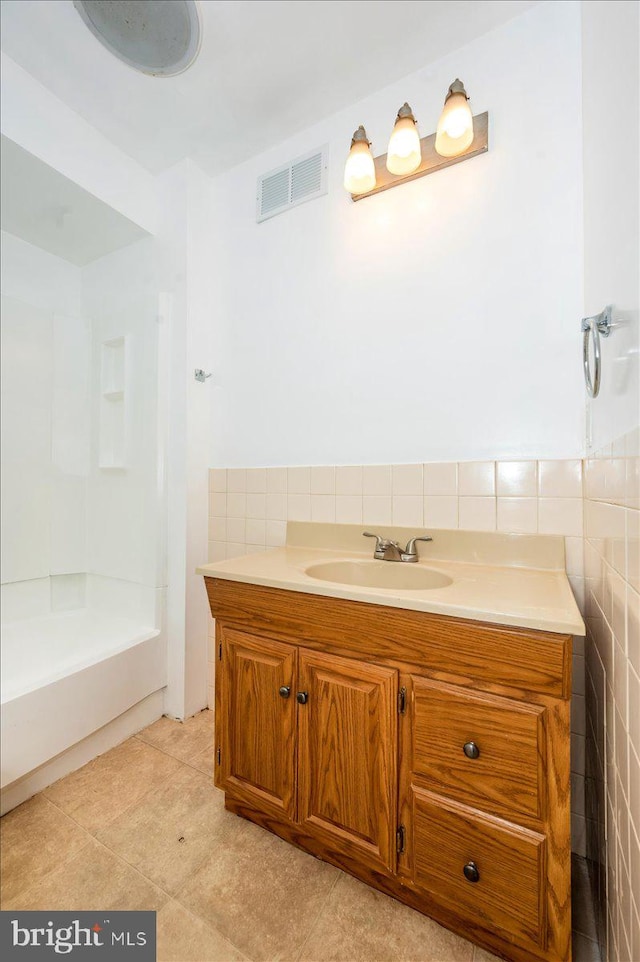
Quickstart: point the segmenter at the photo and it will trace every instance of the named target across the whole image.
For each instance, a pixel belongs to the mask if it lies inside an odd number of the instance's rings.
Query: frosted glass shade
[[[370,150],[369,144],[365,141],[355,141],[352,145],[346,162],[344,176],[344,187],[350,194],[361,194],[372,190],[376,184],[376,180],[374,160]]]
[[[454,157],[464,152],[471,145],[474,135],[472,114],[466,97],[463,92],[451,94],[446,101],[438,123],[435,144],[435,149],[438,154],[445,157]]]
[[[398,175],[404,175],[414,172],[421,164],[421,154],[420,139],[415,121],[410,117],[400,117],[395,124],[388,146],[386,166],[391,173]]]

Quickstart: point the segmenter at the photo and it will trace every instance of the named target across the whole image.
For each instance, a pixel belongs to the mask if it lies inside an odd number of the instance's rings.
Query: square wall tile
[[[266,468],[253,468],[251,469],[247,469],[246,476],[246,489],[247,493],[266,493],[267,489],[267,483]]]
[[[496,463],[496,480],[498,496],[509,497],[537,497],[537,461],[505,461]]]
[[[630,585],[635,591],[640,592],[640,511],[632,508],[625,509],[626,525],[627,561],[627,578]]]
[[[422,464],[392,465],[392,492],[393,496],[422,496],[423,492],[423,471]]]
[[[392,523],[395,525],[403,525],[415,527],[423,527],[423,500],[422,495],[414,496],[396,496],[394,495],[392,499]]]
[[[311,473],[309,467],[291,467],[287,469],[287,489],[289,495],[300,494],[310,494],[310,481]]]
[[[336,495],[342,495],[361,496],[363,492],[363,471],[362,466],[338,466],[336,469]]]
[[[226,544],[227,559],[232,559],[247,554],[247,547],[245,543],[234,543],[230,542]]]
[[[630,663],[638,675],[640,675],[640,594],[634,590],[631,586],[628,586],[627,593],[627,605],[626,614],[627,624],[626,628],[627,638],[627,646],[628,656]]]
[[[240,543],[245,542],[245,531],[246,521],[244,517],[240,518],[233,518],[229,517],[227,520],[227,542]]]
[[[248,518],[246,522],[245,536],[247,544],[256,545],[264,545],[266,540],[266,524],[265,520],[251,519]]]
[[[227,496],[227,516],[235,518],[244,518],[246,515],[246,493],[229,493]]]
[[[574,498],[565,497],[561,498],[540,498],[538,504],[538,529],[540,533],[582,537],[583,531],[583,502],[581,498]]]
[[[227,470],[227,488],[228,492],[239,493],[246,493],[246,469],[234,468]]]
[[[543,460],[538,463],[538,470],[539,496],[547,498],[582,498],[582,460],[563,460],[551,461]]]
[[[460,496],[469,496],[474,497],[495,495],[495,461],[479,462],[458,462],[458,492]]]
[[[370,495],[363,496],[363,523],[367,525],[384,524],[392,524],[392,496]]]
[[[286,494],[266,494],[266,518],[269,520],[279,520],[283,521],[287,519],[287,498]]]
[[[286,541],[286,521],[274,520],[267,520],[265,528],[266,545],[269,547],[280,547],[284,545]]]
[[[209,492],[225,493],[227,489],[227,469],[209,469]]]
[[[210,541],[208,543],[208,562],[213,563],[219,561],[226,560],[227,555],[226,552],[226,543]]]
[[[634,456],[626,459],[625,478],[625,503],[627,507],[640,510],[640,457]]]
[[[458,500],[457,496],[428,496],[424,498],[424,526],[428,528],[431,527],[442,529],[458,529]]]
[[[520,497],[497,497],[497,530],[502,532],[525,533],[533,533],[537,532],[538,514],[538,503],[536,498]]]
[[[332,466],[318,466],[310,468],[310,489],[312,495],[333,495],[335,492],[335,468]]]
[[[456,462],[447,462],[437,463],[425,463],[423,466],[423,491],[425,496],[453,496],[458,494],[458,466]]]
[[[225,518],[214,517],[209,520],[209,540],[213,541],[226,542],[227,538],[227,519]]]
[[[494,531],[496,527],[496,499],[492,497],[459,497],[459,528],[463,530],[480,531]]]
[[[335,519],[337,523],[346,523],[361,524],[363,520],[363,499],[361,495],[342,495],[338,494],[336,497],[336,515]]]
[[[584,539],[576,537],[565,537],[565,558],[567,574],[580,577],[584,577]]]
[[[329,523],[335,523],[335,495],[331,494],[311,494],[311,519],[314,522]]]
[[[391,466],[387,465],[368,465],[363,467],[363,494],[380,496],[385,495],[391,495],[392,491],[392,483]]]
[[[310,494],[289,494],[287,500],[287,519],[293,521],[311,521],[311,498]]]
[[[247,493],[246,498],[246,514],[247,518],[252,518],[265,519],[266,515],[266,494],[262,493]]]
[[[227,495],[224,493],[209,493],[209,515],[210,517],[214,516],[223,517],[227,515]]]
[[[287,467],[267,468],[267,487],[266,489],[268,494],[287,494]]]
[[[628,672],[628,719],[629,733],[632,744],[636,754],[640,756],[640,678],[633,668],[629,667]],[[640,822],[640,815],[637,820]]]

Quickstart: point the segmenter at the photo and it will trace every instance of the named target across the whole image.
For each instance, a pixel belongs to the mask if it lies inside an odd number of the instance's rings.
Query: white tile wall
[[[638,429],[600,451],[585,462],[585,514],[584,565],[586,622],[587,626],[585,707],[586,759],[585,804],[588,855],[596,869],[597,886],[606,932],[607,955],[610,962],[634,962],[640,958],[640,601],[638,573],[640,562],[640,433]]]

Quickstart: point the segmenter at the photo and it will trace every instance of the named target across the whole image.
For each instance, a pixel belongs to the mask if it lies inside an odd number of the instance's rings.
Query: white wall
[[[640,185],[639,70],[638,61],[639,4],[634,0],[591,0],[583,5],[582,37],[583,41],[584,210],[584,305],[585,315],[597,314],[608,304],[613,304],[615,328],[610,337],[601,341],[603,361],[601,390],[597,399],[589,402],[591,418],[591,446],[595,451],[626,433],[640,422],[640,358],[639,341],[640,268],[639,189]]]
[[[545,3],[440,61],[373,95],[215,180],[217,242],[209,257],[216,284],[215,355],[211,464],[221,466],[398,462],[507,457],[572,457],[582,452],[583,423],[579,324],[582,304],[581,131],[580,11],[577,2]],[[353,129],[364,122],[376,154],[383,153],[398,106],[407,98],[415,110],[423,135],[434,130],[448,84],[458,75],[467,84],[474,112],[490,111],[490,153],[355,205],[342,188],[343,165]],[[260,224],[255,223],[256,176],[328,141],[330,148],[329,195]]]
[[[3,231],[2,238],[2,511],[3,523],[2,552],[2,583],[30,581],[86,570],[85,501],[88,466],[88,330],[81,313],[79,269]],[[41,585],[46,595],[49,586]]]

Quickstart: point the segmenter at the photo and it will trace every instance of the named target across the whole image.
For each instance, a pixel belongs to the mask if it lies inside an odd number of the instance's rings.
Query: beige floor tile
[[[472,962],[474,945],[412,909],[348,876],[342,875],[326,903],[320,917],[298,956],[299,962],[330,962],[330,960],[356,962]]]
[[[186,762],[188,764],[211,777],[210,781],[214,773],[214,753],[213,744],[202,752],[194,756]]]
[[[180,762],[135,738],[131,738],[48,788],[42,793],[67,814],[93,834],[106,825],[149,792],[165,783],[180,767]]]
[[[3,907],[6,900],[14,898],[22,891],[45,876],[65,860],[74,856],[90,842],[90,836],[78,825],[42,796],[36,796],[4,816],[0,822],[1,851],[0,864],[0,875],[1,881],[0,896]]]
[[[245,830],[248,823],[224,810],[224,795],[213,787],[209,777],[185,765],[163,786],[130,807],[124,813],[97,832],[97,838],[157,885],[172,894],[182,887],[206,858],[227,842],[228,838]]]
[[[306,938],[339,874],[338,870],[305,854],[267,832],[248,823],[246,831],[234,836],[202,865],[190,882],[177,895],[178,901],[211,924],[248,956],[255,961],[292,959]]]
[[[62,911],[87,910],[159,910],[168,899],[167,895],[95,840],[91,838],[87,844],[78,854],[18,895],[7,902],[5,907],[9,909]]]
[[[157,917],[157,962],[242,962],[245,958],[229,941],[203,921],[193,915],[177,902],[171,901],[162,908]]]
[[[197,756],[209,749],[213,754],[214,740],[214,731],[213,712],[206,709],[183,722],[176,721],[165,717],[161,718],[156,722],[138,734],[137,738],[185,762],[190,762]]]

